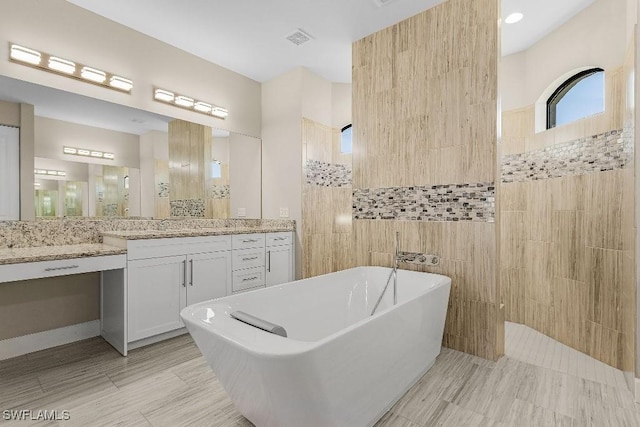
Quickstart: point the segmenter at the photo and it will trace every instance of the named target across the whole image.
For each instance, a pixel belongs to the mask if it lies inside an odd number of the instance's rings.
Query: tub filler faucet
[[[421,265],[435,266],[439,265],[440,258],[438,256],[425,254],[421,253],[401,251],[399,249],[399,232],[396,232],[395,247],[394,265],[390,273],[384,288],[371,313],[372,317],[377,309],[393,277],[393,304],[397,305],[397,271],[400,263],[418,264]]]

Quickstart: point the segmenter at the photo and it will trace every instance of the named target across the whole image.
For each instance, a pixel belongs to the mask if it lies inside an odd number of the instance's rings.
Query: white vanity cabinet
[[[230,293],[231,281],[231,265],[230,236],[212,236],[128,241],[128,263],[127,320],[128,343],[175,330],[184,327],[179,315],[181,310],[188,305],[224,296]]]
[[[125,356],[129,350],[186,332],[180,317],[180,311],[187,306],[196,303],[294,280],[294,261],[293,232],[239,234],[178,237],[140,237],[105,235],[104,240],[106,244],[127,250],[127,267],[124,271],[124,286],[103,288],[103,313],[113,326],[102,332]]]
[[[288,282],[294,280],[293,236],[293,232],[281,232],[279,233],[268,233],[266,236],[266,287]]]

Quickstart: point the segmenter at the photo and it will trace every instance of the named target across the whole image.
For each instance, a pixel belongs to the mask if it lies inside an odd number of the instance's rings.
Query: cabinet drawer
[[[84,273],[117,269],[121,269],[126,267],[126,255],[113,255],[45,261],[0,265],[0,283],[5,282],[25,280]]]
[[[270,233],[266,234],[266,246],[278,246],[291,245],[293,240],[292,233],[290,232],[277,232],[275,233]]]
[[[127,256],[128,260],[132,260],[184,255],[187,254],[227,251],[231,249],[231,236],[226,236],[209,236],[187,237],[135,240],[131,240],[127,242]]]
[[[265,264],[265,252],[263,248],[245,249],[238,249],[232,251],[232,268],[234,271],[244,269],[258,267],[263,267]]]
[[[235,249],[260,248],[264,248],[265,244],[265,234],[259,233],[255,234],[250,234],[232,235],[232,248]]]
[[[265,287],[265,271],[264,267],[257,267],[255,268],[247,269],[233,272],[232,289],[234,292],[252,288],[261,287]]]

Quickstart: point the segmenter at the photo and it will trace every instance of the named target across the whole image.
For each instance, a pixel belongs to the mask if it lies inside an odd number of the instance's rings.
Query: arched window
[[[341,153],[352,153],[352,124],[349,124],[341,129]]]
[[[587,117],[604,111],[604,70],[600,68],[594,68],[582,71],[569,78],[556,89],[547,101],[547,121],[546,128],[549,129]]]

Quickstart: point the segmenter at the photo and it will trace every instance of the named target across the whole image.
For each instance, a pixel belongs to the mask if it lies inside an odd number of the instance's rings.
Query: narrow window
[[[341,129],[341,153],[352,153],[352,124],[349,124]]]
[[[604,70],[600,68],[593,68],[576,74],[567,80],[557,88],[547,101],[547,124],[546,128],[549,129],[581,119],[604,111]]]

